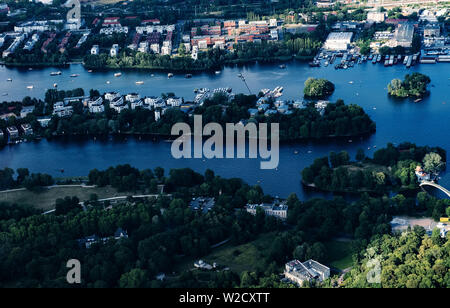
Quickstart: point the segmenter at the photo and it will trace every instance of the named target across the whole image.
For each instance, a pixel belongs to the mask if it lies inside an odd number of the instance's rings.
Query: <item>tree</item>
[[[325,79],[318,79],[310,77],[305,81],[304,88],[304,93],[305,97],[318,99],[319,98],[325,98],[329,96],[333,93],[335,88],[334,84],[329,81]]]
[[[444,168],[444,163],[442,162],[442,158],[439,154],[432,152],[426,154],[423,160],[424,167],[424,171],[428,173],[437,173],[442,170],[443,166]]]
[[[144,287],[147,281],[146,275],[146,271],[145,271],[141,269],[135,268],[126,273],[125,273],[120,277],[119,286],[122,288],[140,288]]]
[[[363,149],[361,148],[360,147],[357,151],[357,153],[355,157],[356,160],[359,161],[363,161],[366,157]]]

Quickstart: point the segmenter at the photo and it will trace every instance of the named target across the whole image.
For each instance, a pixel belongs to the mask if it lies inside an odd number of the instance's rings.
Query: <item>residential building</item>
[[[19,138],[19,132],[17,128],[18,127],[12,126],[8,127],[7,126],[6,132],[7,130],[7,134],[10,140],[14,140]]]
[[[258,208],[262,209],[267,216],[273,216],[283,220],[287,218],[288,207],[285,202],[281,203],[276,202],[272,204],[247,204],[246,209],[247,212],[253,215],[256,215],[257,211]]]
[[[144,100],[144,104],[147,105],[148,105],[149,109],[153,107],[154,108],[160,107],[164,107],[166,104],[164,100],[160,97],[156,97],[152,96],[153,97],[146,97]]]
[[[203,211],[201,212],[206,213],[209,211],[214,207],[215,203],[215,202],[214,198],[203,197],[199,197],[197,198],[193,198],[189,205],[192,210],[197,211]]]
[[[24,134],[24,135],[28,136],[33,134],[33,130],[30,124],[26,123],[25,124],[21,124],[21,128]]]
[[[441,33],[439,24],[429,24],[425,26],[424,31],[424,37],[439,37]]]
[[[35,108],[35,106],[25,106],[21,108],[20,116],[21,118],[25,118],[28,114],[34,113],[33,112]]]
[[[139,99],[139,100],[131,102],[130,105],[131,105],[131,109],[133,110],[139,107],[143,107],[143,101]]]
[[[182,98],[176,97],[171,97],[166,100],[167,105],[174,107],[179,107],[182,103],[183,102]]]
[[[105,108],[103,104],[103,98],[101,97],[97,97],[99,98],[94,98],[89,100],[87,103],[89,110],[89,112],[94,113],[101,113],[105,111]]]
[[[140,95],[137,93],[130,93],[125,96],[125,101],[133,103],[131,102],[139,101],[140,99]]]
[[[294,260],[286,263],[285,268],[284,275],[287,280],[300,286],[302,286],[305,281],[311,282],[314,281],[318,281],[322,282],[327,279],[330,275],[330,268],[315,261],[311,259],[303,263],[298,260]]]
[[[71,106],[60,106],[60,105],[55,108],[55,106],[54,105],[53,115],[55,115],[59,117],[70,117],[73,113],[73,107]]]
[[[107,100],[111,102],[114,99],[121,96],[119,92],[109,92],[105,93],[105,100]]]

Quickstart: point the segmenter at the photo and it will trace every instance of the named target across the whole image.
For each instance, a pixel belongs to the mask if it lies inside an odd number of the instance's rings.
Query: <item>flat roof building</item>
[[[325,49],[338,51],[341,50],[347,50],[348,47],[351,42],[351,41],[353,34],[352,32],[331,32],[328,36],[324,46]]]
[[[300,286],[306,281],[310,282],[317,280],[321,282],[329,278],[330,274],[330,268],[314,260],[311,259],[303,263],[298,260],[294,260],[287,263],[286,262],[284,274],[286,279]]]
[[[410,23],[399,23],[395,31],[393,41],[393,45],[397,46],[401,46],[405,48],[409,48],[413,45],[412,44],[414,33],[414,26]]]

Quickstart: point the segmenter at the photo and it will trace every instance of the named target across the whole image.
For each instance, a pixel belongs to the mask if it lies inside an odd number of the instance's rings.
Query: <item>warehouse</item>
[[[395,32],[393,41],[395,46],[401,46],[405,48],[409,48],[413,45],[412,44],[414,33],[414,27],[412,24],[408,23],[399,23],[397,27]]]
[[[341,50],[346,50],[351,42],[351,41],[353,34],[352,32],[333,32],[329,34],[324,46],[325,49],[338,51]]]

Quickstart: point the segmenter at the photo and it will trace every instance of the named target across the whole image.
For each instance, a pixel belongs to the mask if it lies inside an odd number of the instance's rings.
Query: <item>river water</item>
[[[7,93],[1,100],[20,100],[26,95],[43,98],[45,91],[56,83],[60,89],[72,89],[80,86],[87,91],[92,88],[102,91],[119,91],[124,94],[134,91],[146,96],[172,92],[188,100],[194,97],[193,88],[203,88],[232,87],[234,93],[248,93],[247,87],[236,75],[243,73],[252,92],[257,93],[263,88],[285,87],[283,99],[300,99],[304,81],[309,77],[325,78],[335,83],[336,89],[330,100],[341,98],[348,104],[353,103],[361,105],[377,124],[377,132],[368,138],[350,143],[346,140],[287,144],[281,146],[279,167],[274,170],[259,170],[260,159],[173,159],[170,152],[170,143],[136,139],[118,140],[45,141],[9,146],[0,151],[0,167],[26,167],[35,172],[46,172],[60,177],[59,169],[65,169],[65,176],[85,175],[93,168],[102,169],[114,164],[128,163],[139,168],[151,168],[160,166],[166,169],[188,167],[203,173],[208,167],[222,177],[240,177],[250,184],[260,184],[266,193],[285,197],[294,191],[302,200],[318,194],[303,191],[300,182],[300,171],[317,157],[325,156],[331,151],[347,150],[353,158],[358,148],[363,148],[368,156],[372,156],[375,144],[379,149],[389,142],[396,143],[410,141],[420,145],[441,146],[450,153],[450,143],[448,139],[450,128],[450,64],[421,64],[408,69],[401,65],[386,67],[380,64],[365,63],[346,70],[335,70],[333,66],[314,68],[302,63],[290,62],[284,70],[275,65],[254,65],[224,68],[220,74],[210,73],[195,74],[191,79],[185,79],[183,73],[168,80],[166,73],[142,71],[122,71],[122,77],[114,77],[112,71],[88,73],[81,65],[76,64],[64,69],[49,68],[29,70],[0,67],[0,95]],[[394,78],[403,78],[405,73],[421,72],[431,77],[430,89],[431,95],[418,104],[408,100],[395,100],[387,97],[387,84]],[[450,175],[443,174],[439,184],[450,188]],[[51,76],[49,72],[61,70],[63,75]],[[141,80],[145,83],[139,86],[134,83]],[[75,78],[71,78],[70,74],[80,74]],[[26,87],[30,85],[35,86],[31,91]],[[12,78],[13,82],[7,82],[7,78]]]

